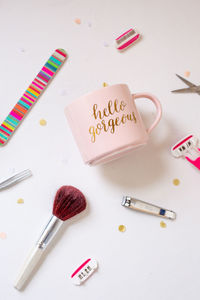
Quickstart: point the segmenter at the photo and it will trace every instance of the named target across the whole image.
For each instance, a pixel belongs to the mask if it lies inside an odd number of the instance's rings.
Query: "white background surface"
[[[191,71],[190,80],[198,85],[200,81],[199,55],[200,43],[199,31],[200,25],[200,1],[188,1],[130,1],[126,0],[76,1],[53,0],[45,1],[16,1],[0,0],[1,58],[0,81],[1,94],[0,101],[0,120],[4,119],[54,50],[60,47],[66,49],[69,59],[7,145],[0,149],[0,177],[10,175],[14,169],[18,171],[29,168],[33,171],[33,177],[0,193],[0,232],[6,232],[7,240],[0,240],[0,300],[35,299],[83,299],[108,300],[135,299],[139,300],[162,299],[199,299],[200,254],[199,229],[199,172],[188,163],[181,159],[175,160],[170,153],[170,147],[182,137],[190,132],[199,134],[199,126],[200,96],[195,94],[181,95],[170,94],[170,90],[185,87],[174,74],[184,75],[185,70]],[[127,83],[133,92],[151,92],[159,98],[163,107],[163,119],[154,131],[147,146],[119,160],[106,165],[92,168],[84,165],[65,118],[63,111],[66,105],[83,94],[101,87],[103,82],[110,84]],[[65,226],[27,287],[22,293],[13,288],[13,282],[22,263],[37,239],[43,226],[51,214],[52,204],[56,190],[63,185],[73,185],[82,190],[88,201],[88,208],[86,212],[70,221]],[[161,219],[129,210],[120,205],[122,195],[131,195],[139,198],[176,211],[178,216],[176,221],[166,221],[167,229],[160,228]],[[99,263],[99,270],[81,287],[73,286],[68,278],[77,266],[89,257],[95,257]],[[133,26],[144,36],[136,45],[121,55],[113,46],[114,38]],[[141,101],[139,106],[149,123],[153,120],[153,106],[146,101]],[[123,223],[127,228],[126,233],[120,233],[117,227]],[[38,123],[41,118],[47,119],[47,127],[41,127]],[[172,185],[173,178],[180,178],[181,184],[177,187]],[[23,198],[25,203],[21,205],[17,204],[17,198]],[[74,23],[76,18],[81,18],[81,26]],[[109,47],[105,47],[103,43],[108,43]]]

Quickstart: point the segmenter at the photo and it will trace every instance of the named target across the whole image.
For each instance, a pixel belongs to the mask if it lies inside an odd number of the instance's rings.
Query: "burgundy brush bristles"
[[[58,218],[64,221],[78,214],[83,211],[86,207],[86,201],[85,197],[80,190],[72,186],[62,186],[57,192],[55,198],[53,208],[53,215],[54,215]]]

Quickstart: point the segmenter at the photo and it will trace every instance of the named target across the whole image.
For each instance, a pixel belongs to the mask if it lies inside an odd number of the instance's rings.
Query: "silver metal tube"
[[[14,175],[13,175],[10,177],[0,182],[0,190],[6,188],[19,182],[31,176],[32,174],[30,170],[28,169],[26,170],[25,170]]]
[[[60,228],[64,221],[60,220],[60,219],[53,215],[52,215],[49,221],[43,231],[39,239],[36,244],[40,249],[45,249],[54,237],[55,236],[57,232]]]

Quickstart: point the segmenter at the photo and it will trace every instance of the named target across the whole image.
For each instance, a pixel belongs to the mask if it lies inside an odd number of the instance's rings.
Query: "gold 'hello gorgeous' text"
[[[91,136],[91,140],[93,143],[96,141],[96,137],[98,134],[99,136],[102,131],[107,132],[114,134],[116,129],[116,126],[119,126],[126,123],[128,121],[132,121],[136,123],[136,118],[134,112],[128,113],[129,114],[124,113],[119,117],[112,117],[114,114],[119,113],[124,111],[127,104],[123,101],[119,103],[117,99],[115,99],[114,102],[110,100],[109,102],[108,100],[108,105],[103,110],[99,110],[97,104],[93,104],[93,112],[92,116],[93,116],[95,120],[99,119],[99,124],[98,122],[96,126],[90,126],[89,128],[89,132]],[[106,119],[109,118],[108,120]]]

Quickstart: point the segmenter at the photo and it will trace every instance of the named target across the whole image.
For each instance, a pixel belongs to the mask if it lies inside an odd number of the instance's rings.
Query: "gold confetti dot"
[[[107,87],[109,85],[105,82],[103,82],[103,87]]]
[[[7,236],[6,233],[2,232],[0,232],[0,238],[2,239],[6,239]]]
[[[81,20],[78,18],[74,20],[75,23],[79,25],[80,23],[81,25]]]
[[[21,198],[20,197],[17,201],[18,204],[23,204],[24,202],[25,201]]]
[[[176,178],[173,180],[173,184],[176,186],[178,186],[180,184],[180,180]]]
[[[126,231],[126,227],[123,225],[119,225],[118,230],[121,232],[125,232]]]
[[[41,126],[45,126],[47,123],[45,119],[41,119],[40,122],[39,122]]]
[[[184,75],[186,76],[184,77],[189,77],[190,75],[190,71],[185,71]]]
[[[165,228],[167,227],[166,223],[162,221],[160,223],[160,227]]]

